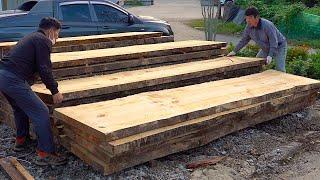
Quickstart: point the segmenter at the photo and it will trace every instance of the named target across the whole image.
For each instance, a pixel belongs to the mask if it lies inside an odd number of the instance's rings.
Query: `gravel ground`
[[[289,179],[299,177],[316,177],[320,171],[319,167],[320,149],[320,133],[319,112],[312,107],[296,113],[295,113],[249,128],[236,132],[212,142],[205,146],[175,154],[162,158],[131,168],[110,176],[105,176],[95,171],[76,157],[60,148],[59,151],[65,154],[69,157],[69,161],[67,165],[59,167],[49,167],[45,168],[37,167],[31,163],[35,156],[34,151],[16,154],[11,149],[14,142],[12,130],[3,124],[0,125],[0,137],[1,157],[10,156],[18,157],[19,160],[36,179],[143,179],[218,179],[277,179],[282,178]],[[228,157],[216,165],[197,169],[193,171],[186,169],[186,165],[191,162],[208,158],[212,156],[224,156]],[[0,171],[0,179],[6,179],[5,173]],[[320,99],[316,104],[320,107]]]

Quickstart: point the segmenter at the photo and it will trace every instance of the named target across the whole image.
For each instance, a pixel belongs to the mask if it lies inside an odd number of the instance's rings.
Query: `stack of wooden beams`
[[[119,47],[135,45],[150,44],[162,43],[167,42],[171,42],[175,39],[171,36],[162,36],[162,33],[154,32],[130,32],[128,33],[109,34],[101,35],[83,36],[77,37],[59,38],[56,43],[52,50],[54,52],[63,52],[80,51],[109,48]],[[14,46],[17,42],[2,42],[0,45],[0,59]]]
[[[96,75],[99,74],[105,74],[129,70],[139,69],[151,67],[162,66],[168,64],[174,64],[199,60],[202,60],[223,55],[226,51],[225,47],[227,43],[221,42],[200,41],[194,40],[189,41],[171,42],[157,44],[139,45],[115,48],[91,50],[87,51],[68,52],[62,53],[54,53],[51,57],[53,64],[53,72],[56,79],[71,79]]]
[[[225,50],[226,43],[222,42],[194,41],[184,41],[180,42],[170,42],[161,44],[139,45],[124,47],[94,50],[71,52],[53,53],[51,56],[54,75],[56,80],[76,78],[89,77],[100,73],[105,74],[126,71],[133,67],[136,69],[141,69],[149,67],[150,64],[157,66],[165,65],[167,63],[179,63],[195,61],[216,57],[223,54]],[[0,92],[0,121],[4,122],[14,128],[13,113],[11,107],[4,96]],[[241,71],[237,72],[237,75],[241,75],[260,71],[262,66],[261,62],[255,63],[248,62],[249,69],[245,69],[246,65],[240,67],[235,69],[241,69]],[[85,39],[87,38],[76,37],[74,39]],[[52,108],[51,102],[48,102],[48,106]],[[64,94],[64,88],[59,90]],[[74,44],[74,40],[71,40],[70,44]],[[118,35],[112,35],[115,37],[122,37]],[[98,97],[93,101],[99,101]],[[150,33],[150,35],[154,35],[154,33]],[[127,35],[129,39],[132,38]],[[234,72],[232,76],[236,75]],[[95,39],[93,36],[91,39]]]
[[[64,95],[64,101],[57,106],[52,104],[52,98],[50,93],[43,84],[37,84],[31,87],[37,94],[48,106],[51,113],[55,107],[63,107],[95,102],[117,98],[142,92],[172,88],[194,84],[210,81],[228,78],[241,76],[254,73],[259,72],[264,62],[263,59],[257,58],[251,58],[233,57],[231,58],[221,57],[219,58],[164,66],[146,69],[127,71],[104,75],[82,78],[58,81],[59,89]],[[14,127],[13,115],[12,110],[6,99],[2,96],[0,99],[0,104],[1,108],[0,113],[1,116],[0,120],[3,120],[12,127]]]
[[[54,110],[54,117],[62,123],[65,136],[62,136],[62,144],[80,158],[105,174],[110,174],[126,168],[174,153],[203,145],[215,139],[238,130],[297,111],[314,103],[320,89],[319,81],[275,71],[271,70],[261,73],[245,76],[171,89],[143,93],[107,101],[70,107],[58,108]]]

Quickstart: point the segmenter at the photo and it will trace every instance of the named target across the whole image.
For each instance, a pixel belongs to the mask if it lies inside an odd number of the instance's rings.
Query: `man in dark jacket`
[[[58,90],[58,84],[54,79],[52,73],[52,66],[50,56],[51,50],[57,39],[61,28],[61,25],[59,21],[53,18],[48,17],[41,20],[38,31],[24,37],[10,51],[0,62],[0,90],[4,95],[12,106],[14,113],[16,129],[16,142],[14,148],[15,151],[22,151],[30,147],[29,124],[29,119],[30,119],[34,127],[35,132],[37,136],[37,150],[38,156],[35,163],[39,165],[60,165],[66,163],[66,159],[56,154],[52,135],[49,115],[49,111],[47,107],[36,94],[32,91],[31,86],[36,74],[40,75],[42,81],[51,92],[54,103],[61,103],[63,99],[62,95]]]

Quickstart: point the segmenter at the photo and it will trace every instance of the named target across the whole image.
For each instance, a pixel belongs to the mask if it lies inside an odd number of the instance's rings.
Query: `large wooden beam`
[[[318,81],[306,78],[270,70],[265,72],[257,74],[236,78],[206,83],[190,86],[154,92],[149,92],[104,102],[89,104],[72,107],[59,108],[54,111],[54,116],[64,121],[64,123],[74,126],[83,131],[92,132],[107,141],[115,140],[119,139],[151,130],[175,124],[199,117],[222,112],[228,110],[256,103],[263,102],[271,98],[280,97],[298,92],[319,88],[320,85]]]
[[[262,66],[265,60],[258,58],[250,58],[234,57],[230,58],[224,57],[201,61],[159,67],[155,68],[151,68],[133,71],[128,71],[105,75],[76,79],[66,80],[58,82],[60,92],[62,92],[64,96],[64,101],[72,101],[98,96],[103,96],[108,94],[117,93],[125,91],[131,91],[135,89],[148,88],[154,87],[159,89],[161,84],[169,85],[167,84],[173,84],[177,87],[182,86],[184,81],[188,81],[189,84],[193,84],[191,80],[199,78],[204,79],[209,76],[213,78],[220,79],[217,75],[221,75],[220,80],[229,77],[235,77],[238,71],[246,70],[250,73],[256,73],[249,70],[251,67],[255,67],[258,71]],[[45,101],[48,104],[52,104],[52,99],[50,91],[42,84],[37,84],[32,87],[33,91],[37,93],[41,99]],[[244,71],[241,75],[247,75]],[[193,82],[197,84],[197,81]]]
[[[156,143],[141,148],[137,147],[137,148],[128,152],[116,155],[109,154],[102,148],[103,144],[98,145],[93,141],[87,139],[80,135],[83,132],[72,128],[68,135],[63,137],[61,143],[68,149],[87,163],[91,165],[96,169],[106,174],[110,174],[121,170],[130,167],[158,158],[171,154],[204,145],[212,141],[228,134],[247,127],[276,118],[280,116],[300,110],[305,107],[309,106],[315,102],[318,93],[314,91],[303,91],[305,92],[273,99],[265,102],[250,105],[240,108],[228,111],[222,114],[205,116],[190,121],[189,124],[196,124],[200,122],[207,122],[184,134],[177,133],[175,137],[169,137],[164,140],[160,140]],[[186,124],[183,122],[176,125],[168,126],[167,129],[174,129],[178,127],[182,127]],[[155,130],[148,133],[158,133],[164,129],[159,129],[159,131]]]
[[[149,57],[155,57],[171,55],[176,54],[181,54],[200,51],[219,49],[226,46],[226,43],[222,42],[200,41],[194,40],[189,41],[170,42],[158,44],[140,45],[124,47],[104,49],[84,51],[75,52],[55,53],[52,54],[51,59],[53,63],[53,67],[54,69],[70,67],[85,65],[99,64],[104,63],[108,63],[123,60],[148,58]]]
[[[65,100],[59,105],[52,105],[52,97],[49,91],[45,89],[44,85],[40,84],[36,84],[32,88],[38,95],[48,106],[51,113],[55,107],[72,106],[87,103],[97,102],[126,96],[148,91],[160,90],[205,82],[234,77],[236,77],[259,72],[262,68],[263,60],[258,58],[243,58],[237,57],[227,58],[221,57],[223,58],[212,59],[204,61],[191,62],[177,65],[172,65],[155,68],[117,73],[108,75],[77,79],[67,80],[59,82],[59,89],[64,95]],[[13,113],[11,107],[3,95],[0,93],[0,121],[5,123],[14,128],[14,122]]]
[[[173,41],[173,37],[167,36],[162,36],[162,33],[152,32],[128,32],[130,33],[125,33],[111,34],[101,35],[83,36],[77,37],[59,38],[56,43],[52,50],[54,52],[61,52],[80,51],[97,49],[110,48],[128,46],[132,45],[147,44],[154,44],[158,43],[171,42]],[[0,59],[14,46],[17,42],[0,42]]]

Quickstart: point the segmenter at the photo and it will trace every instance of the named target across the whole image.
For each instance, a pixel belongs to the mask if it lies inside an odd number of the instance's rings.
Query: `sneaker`
[[[67,158],[63,156],[59,155],[55,153],[48,153],[41,151],[37,151],[38,155],[36,158],[35,163],[36,165],[41,166],[45,166],[52,165],[56,166],[63,165],[67,163]]]
[[[35,146],[37,143],[37,141],[32,139],[31,138],[27,136],[28,137],[17,137],[15,143],[13,150],[16,152],[20,152],[28,150],[33,146]]]

